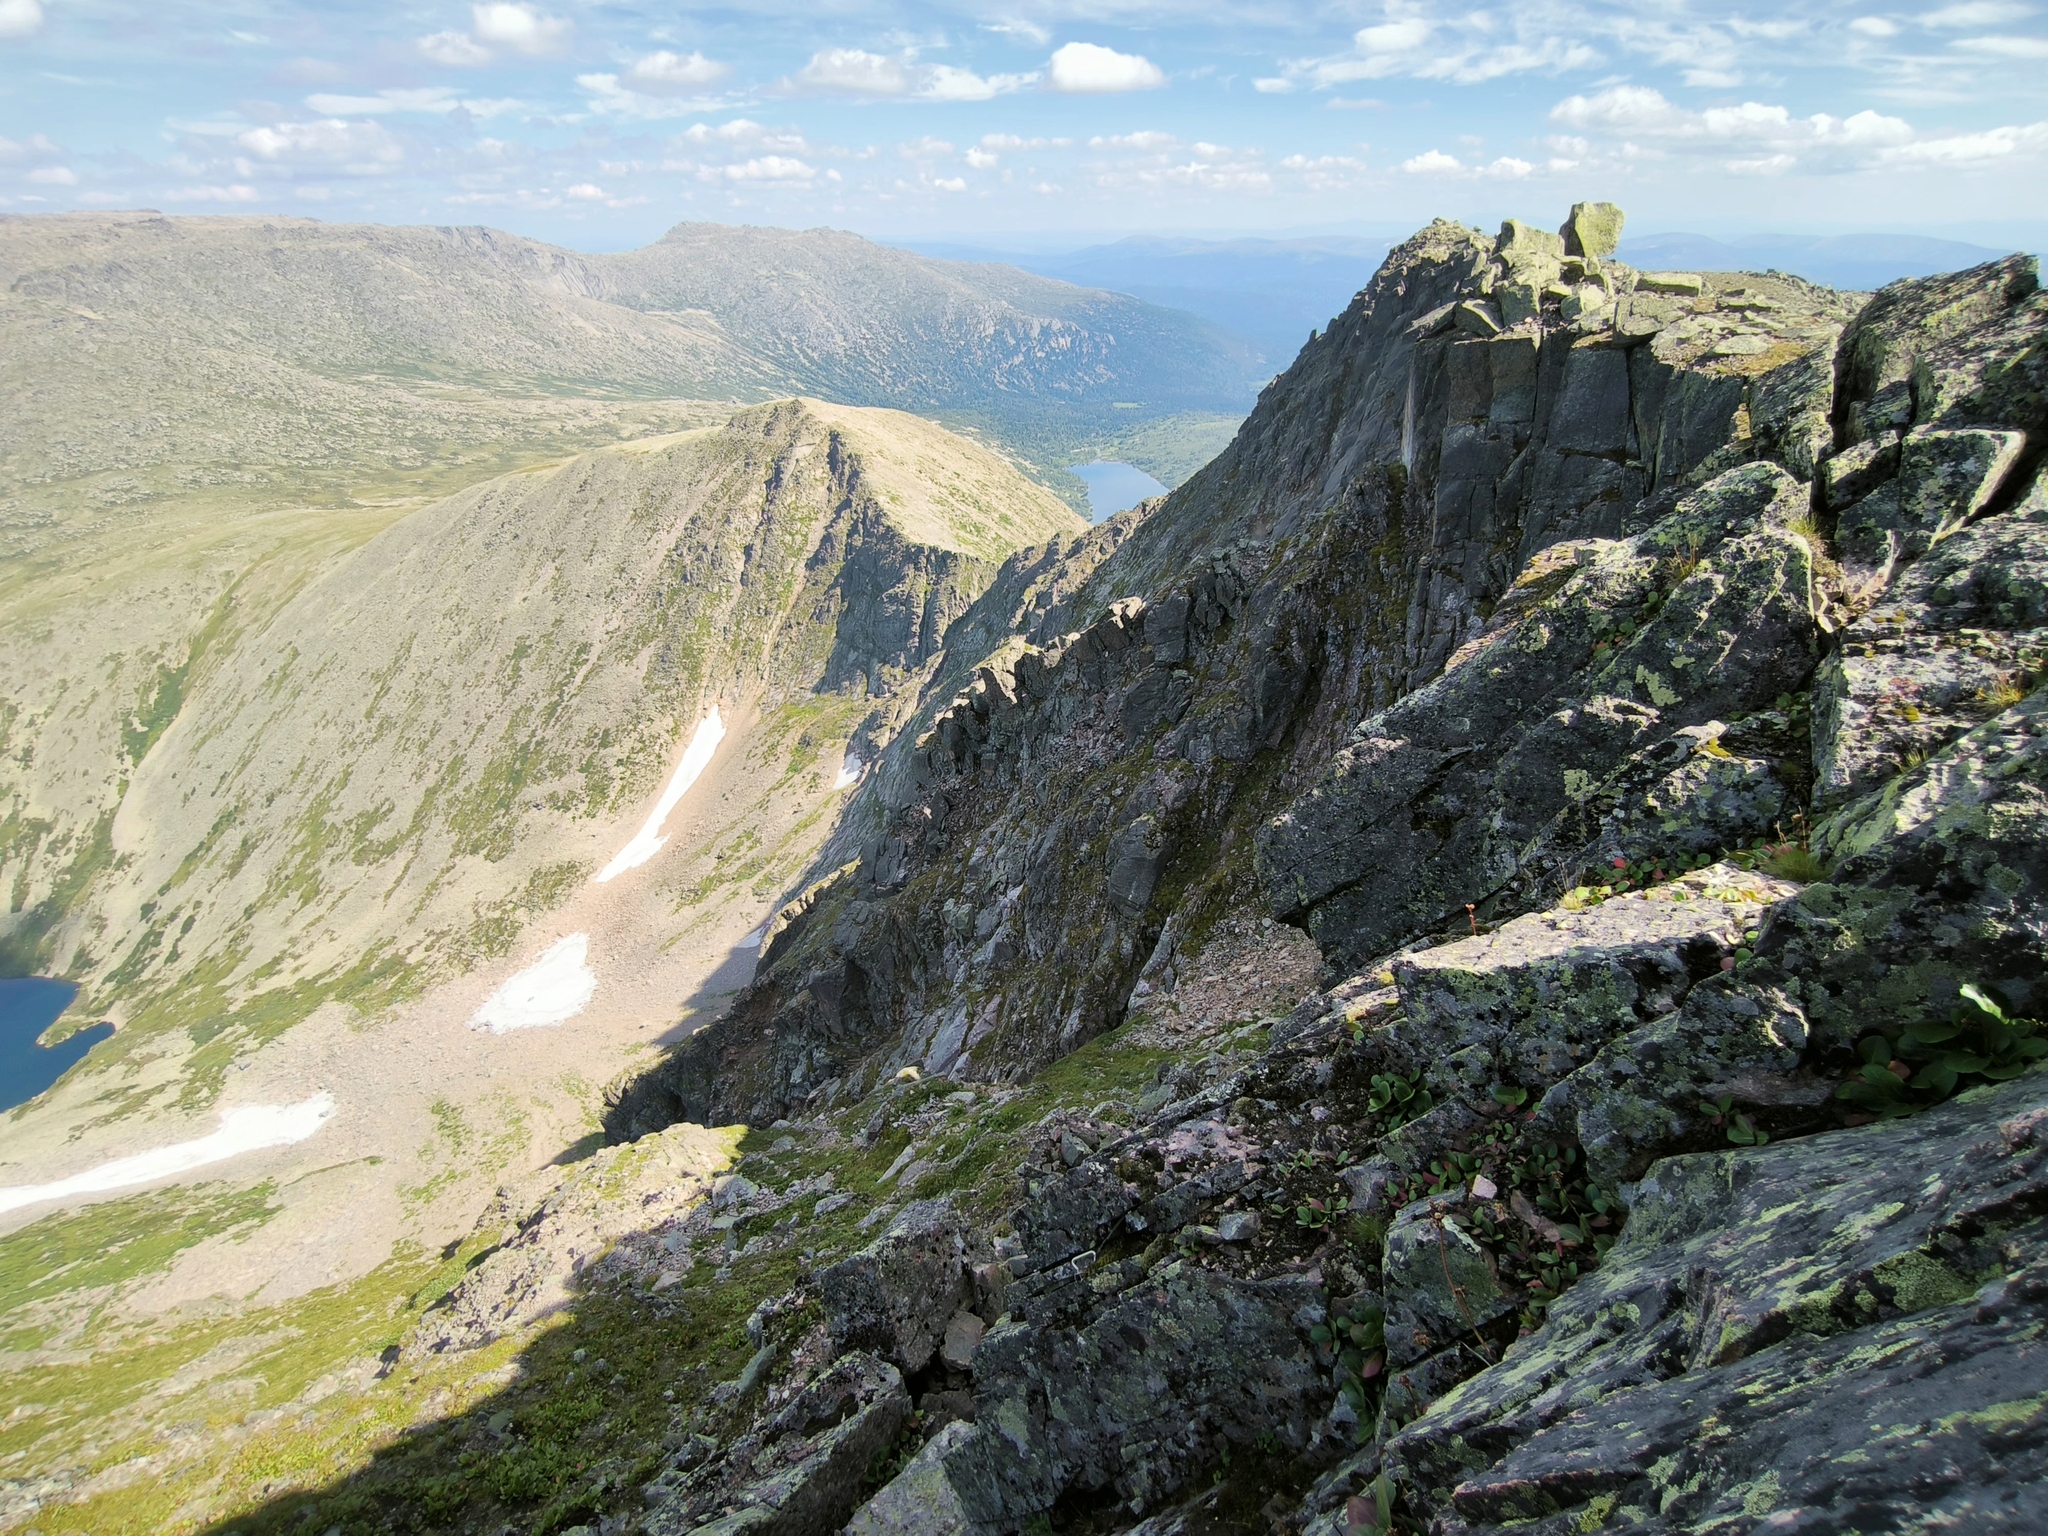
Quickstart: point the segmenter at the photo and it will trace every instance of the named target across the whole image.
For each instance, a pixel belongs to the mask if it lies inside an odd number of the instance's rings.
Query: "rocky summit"
[[[734,1536],[1300,1533],[2041,1531],[2048,1520],[2048,793],[2047,304],[2028,256],[1860,296],[1773,273],[1640,272],[1614,260],[1622,211],[1586,203],[1555,233],[1511,220],[1496,235],[1442,221],[1415,234],[1264,394],[1228,449],[1168,498],[1011,555],[951,622],[908,723],[868,743],[875,764],[725,1013],[613,1093],[602,1150],[532,1214],[494,1210],[445,1302],[385,1363],[400,1381],[554,1316],[498,1392],[416,1426],[342,1484],[283,1493],[235,1529],[569,1530]],[[731,1168],[701,1127],[749,1127]]]

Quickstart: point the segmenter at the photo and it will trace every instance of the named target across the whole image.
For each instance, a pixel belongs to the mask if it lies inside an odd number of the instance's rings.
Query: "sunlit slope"
[[[1063,506],[987,452],[912,417],[793,401],[746,410],[724,427],[584,456],[558,468],[500,478],[405,518],[311,581],[262,625],[251,628],[188,698],[136,772],[111,829],[111,868],[95,898],[62,930],[58,963],[87,977],[92,1004],[132,1021],[120,1050],[133,1052],[171,1025],[196,1025],[214,1063],[335,996],[371,1006],[503,954],[527,920],[581,889],[638,824],[698,722],[715,704],[737,719],[808,700],[821,685],[854,704],[920,666],[1009,549],[1082,526]]]

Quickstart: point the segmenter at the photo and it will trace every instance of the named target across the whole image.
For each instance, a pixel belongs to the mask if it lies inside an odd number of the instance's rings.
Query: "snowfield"
[[[594,878],[594,883],[607,883],[623,872],[647,863],[669,840],[660,834],[663,822],[707,766],[727,731],[716,706],[697,727],[682,758],[655,808],[642,828],[627,844]]]
[[[333,1115],[336,1105],[332,1094],[323,1091],[297,1104],[282,1106],[246,1106],[222,1111],[220,1129],[206,1137],[162,1147],[103,1164],[69,1178],[46,1184],[0,1188],[0,1213],[43,1201],[64,1200],[82,1194],[101,1194],[185,1172],[252,1151],[293,1144],[309,1138]]]
[[[488,998],[471,1020],[471,1027],[502,1035],[516,1029],[560,1024],[584,1010],[596,992],[596,977],[588,962],[588,934],[578,932],[560,940],[545,951],[535,963],[511,977]]]

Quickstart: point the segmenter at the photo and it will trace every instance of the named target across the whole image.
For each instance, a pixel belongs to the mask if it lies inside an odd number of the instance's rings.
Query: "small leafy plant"
[[[1975,984],[1964,984],[1948,1018],[1916,1022],[1894,1036],[1874,1032],[1862,1038],[1856,1049],[1863,1062],[1857,1073],[1836,1090],[1836,1097],[1871,1118],[1892,1119],[1946,1099],[1973,1080],[2005,1081],[2048,1056],[2048,1039],[2040,1035],[2040,1021],[2017,1017],[2003,996]]]
[[[1385,1362],[1384,1315],[1380,1309],[1361,1302],[1349,1313],[1333,1315],[1326,1324],[1318,1324],[1310,1330],[1312,1341],[1333,1352],[1339,1395],[1350,1405],[1363,1428],[1375,1416]]]
[[[1769,1136],[1762,1128],[1756,1125],[1749,1113],[1734,1111],[1732,1096],[1724,1095],[1715,1100],[1701,1099],[1699,1107],[1709,1118],[1709,1125],[1723,1126],[1728,1140],[1736,1145],[1761,1146],[1768,1144]]]
[[[1384,1117],[1386,1130],[1390,1131],[1417,1118],[1434,1106],[1433,1096],[1423,1087],[1420,1073],[1410,1078],[1384,1072],[1372,1075],[1367,1105],[1368,1113],[1375,1117]]]

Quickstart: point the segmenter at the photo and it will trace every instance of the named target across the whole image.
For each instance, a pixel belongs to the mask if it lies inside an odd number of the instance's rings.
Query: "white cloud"
[[[969,166],[976,169],[989,169],[998,165],[1000,157],[995,153],[976,148],[969,148],[964,157]]]
[[[409,89],[386,89],[373,96],[318,93],[305,97],[305,104],[314,111],[333,117],[375,115],[389,113],[446,113],[461,109],[478,118],[490,118],[520,107],[523,103],[508,99],[465,99],[449,87],[430,87]]]
[[[982,101],[1020,89],[1037,78],[1033,75],[999,75],[984,77],[956,66],[919,64],[914,49],[890,56],[855,48],[832,48],[817,51],[802,70],[778,83],[776,89],[784,94],[893,98],[948,102]]]
[[[801,160],[774,155],[768,155],[724,167],[720,174],[728,181],[741,182],[797,183],[811,181],[817,174],[814,168]]]
[[[2048,39],[2016,36],[1986,36],[1957,40],[1953,45],[1956,49],[1995,57],[2021,59],[2048,59]]]
[[[1295,88],[1293,82],[1283,77],[1254,78],[1253,85],[1255,91],[1264,94],[1287,94]]]
[[[557,50],[572,30],[572,22],[546,15],[532,5],[504,0],[489,0],[472,6],[473,34],[477,41],[486,45],[494,44],[528,56],[544,56]]]
[[[1863,36],[1875,38],[1888,38],[1898,35],[1901,30],[1897,23],[1882,17],[1867,16],[1854,19],[1848,24],[1851,31]]]
[[[1994,164],[2022,156],[2038,156],[2048,151],[2048,120],[2027,125],[2002,127],[1983,132],[1930,139],[1888,148],[1879,153],[1878,163],[1889,166]]]
[[[1464,167],[1455,156],[1433,149],[1403,161],[1399,169],[1410,174],[1432,174],[1439,175],[1463,173]]]
[[[1091,148],[1134,149],[1147,151],[1164,149],[1179,143],[1173,134],[1155,130],[1143,130],[1131,134],[1093,137],[1088,142]]]
[[[956,177],[935,179],[931,184],[939,190],[950,192],[963,192],[967,189],[964,178]]]
[[[983,135],[979,142],[983,149],[997,151],[1020,151],[1040,149],[1049,147],[1060,148],[1070,147],[1073,141],[1063,137],[1048,138],[1042,137],[1025,138],[1005,133],[990,133]]]
[[[234,142],[259,160],[282,166],[317,165],[359,175],[383,173],[404,158],[402,146],[379,124],[373,121],[355,123],[333,118],[310,122],[267,125],[240,132]]]
[[[601,187],[591,183],[583,183],[569,186],[563,195],[569,199],[577,201],[604,201],[608,196]]]
[[[168,190],[161,195],[168,201],[254,202],[260,200],[260,195],[254,187],[245,183],[226,186],[201,185]]]
[[[1510,13],[1504,30],[1502,18],[1489,12],[1425,15],[1407,0],[1390,0],[1383,23],[1358,29],[1350,52],[1289,66],[1291,74],[1305,77],[1319,89],[1364,80],[1400,77],[1478,83],[1518,73],[1577,69],[1599,62],[1600,54],[1588,44],[1554,29],[1565,17],[1544,7]]]
[[[421,53],[434,62],[451,67],[475,67],[490,63],[492,53],[463,32],[443,31],[419,38],[416,45]]]
[[[1696,112],[1675,106],[1653,88],[1626,86],[1561,101],[1550,113],[1553,122],[1613,141],[1621,155],[1640,157],[1659,141],[1677,151],[1726,156],[1724,168],[1739,175],[1782,175],[1796,170],[1817,173],[1940,165],[2004,164],[2048,152],[2048,122],[2000,127],[1974,132],[1923,138],[1906,120],[1866,110],[1841,119],[1825,113],[1798,117],[1783,106],[1753,102]],[[1585,155],[1591,147],[1587,137],[1552,140],[1552,147]]]
[[[1073,42],[1053,51],[1046,76],[1049,89],[1070,94],[1117,93],[1156,88],[1167,83],[1164,73],[1143,56],[1123,53],[1096,44]]]
[[[472,26],[469,34],[447,30],[416,39],[417,49],[432,61],[451,67],[475,67],[490,63],[500,50],[538,58],[556,53],[574,28],[570,21],[545,14],[531,4],[492,0],[471,6]]]
[[[1503,156],[1498,158],[1485,167],[1482,174],[1499,179],[1525,179],[1533,173],[1535,168],[1532,163],[1515,157]]]
[[[898,153],[908,159],[925,159],[945,157],[955,153],[955,146],[950,142],[928,135],[916,141],[904,143],[898,146]]]
[[[730,66],[707,58],[700,52],[681,55],[668,51],[657,51],[635,61],[625,70],[624,81],[635,92],[652,95],[675,95],[692,94],[730,74]]]
[[[27,179],[32,183],[47,185],[74,186],[78,184],[78,178],[75,173],[67,167],[57,166],[39,168],[29,172]]]
[[[1962,0],[1917,17],[1922,25],[1933,28],[1964,29],[1998,25],[2022,19],[2032,13],[2032,7],[2009,0]]]
[[[39,0],[0,0],[0,39],[26,37],[36,33],[45,17]]]
[[[1051,34],[1042,26],[1027,19],[1018,18],[983,24],[983,29],[997,34],[1021,37],[1035,44],[1042,45],[1050,40]]]

